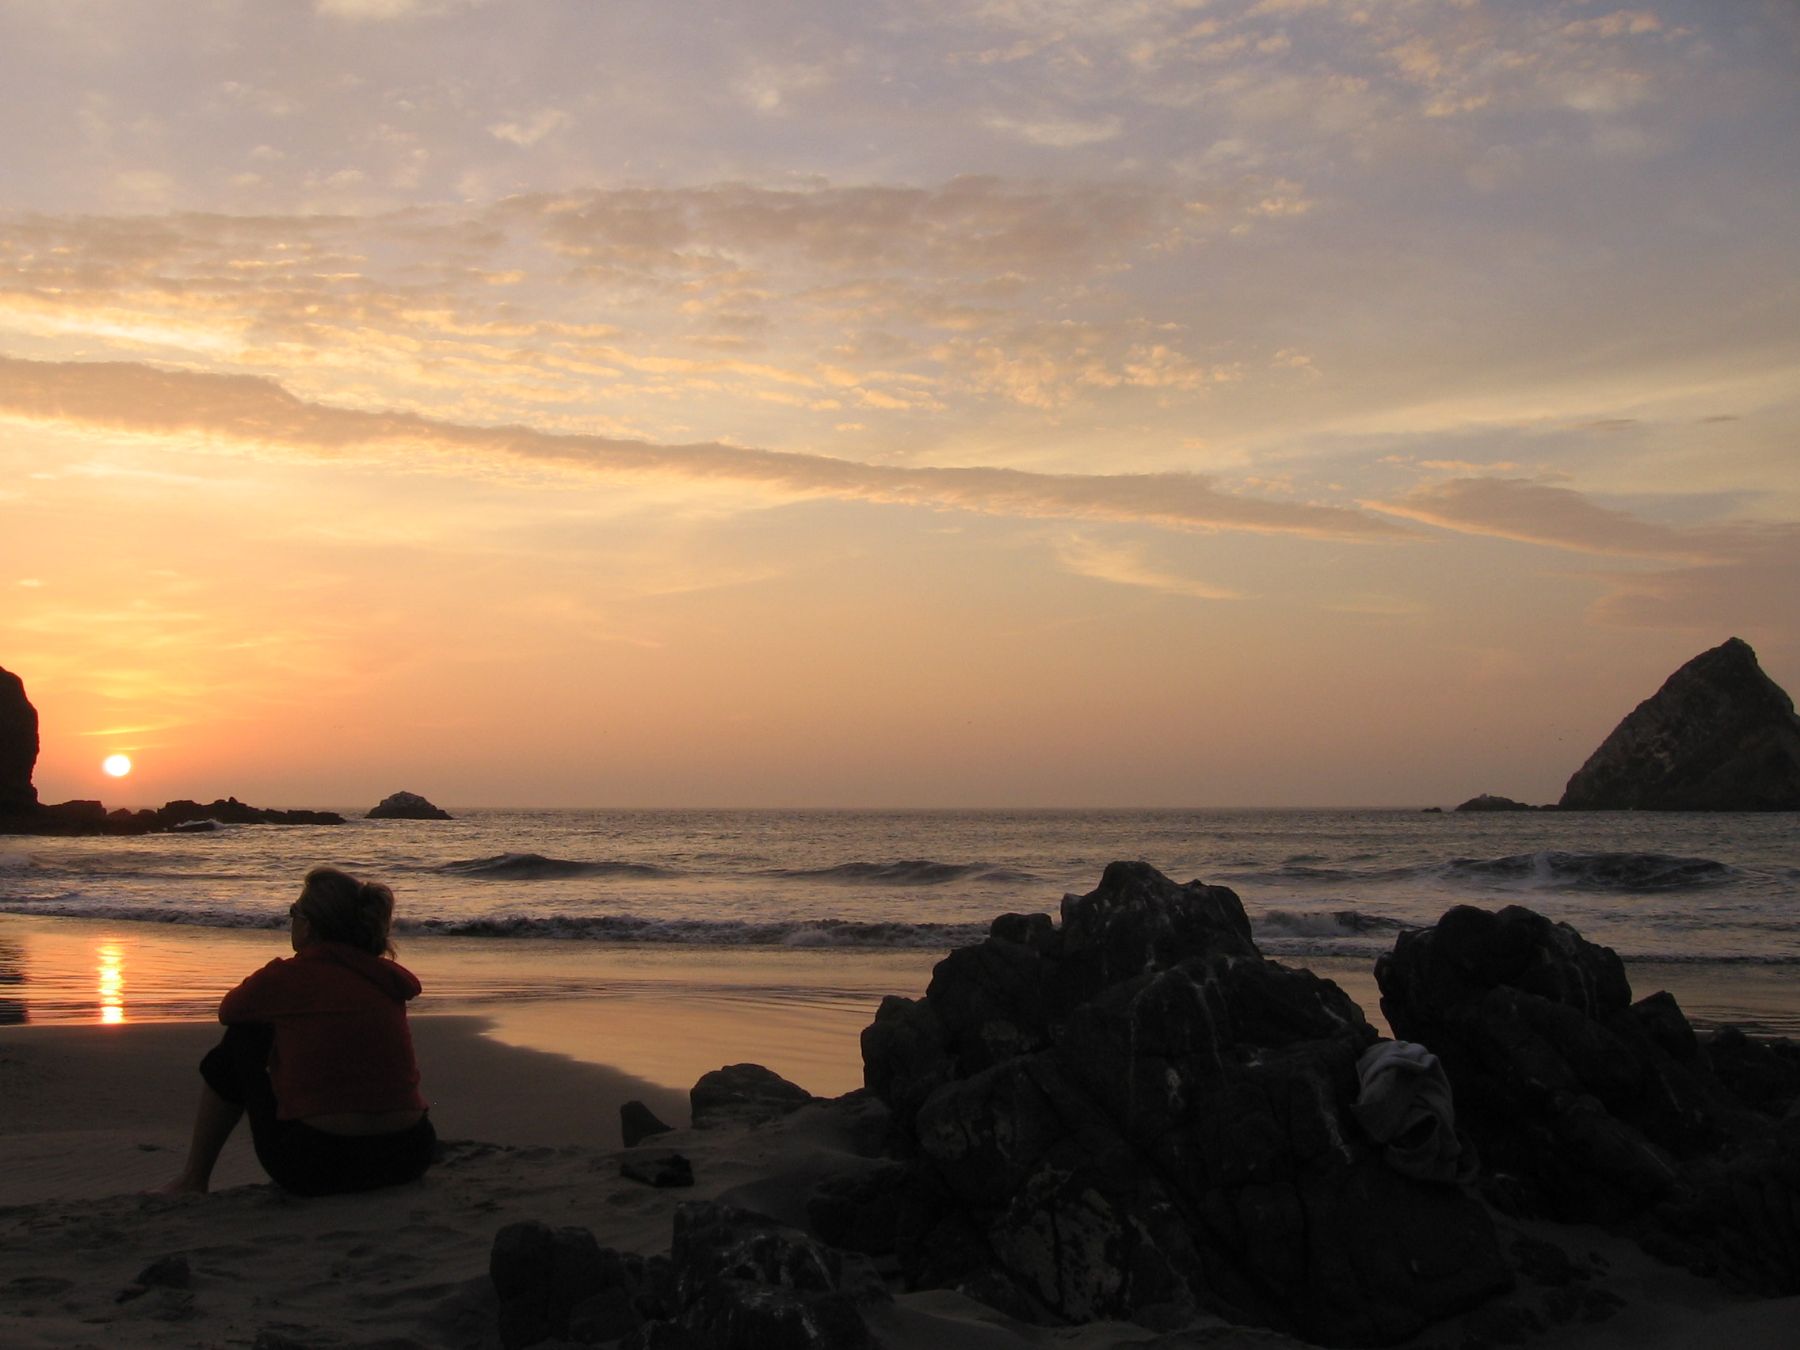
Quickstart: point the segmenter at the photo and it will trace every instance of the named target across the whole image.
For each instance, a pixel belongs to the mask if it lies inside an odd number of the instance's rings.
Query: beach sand
[[[233,1138],[208,1196],[144,1197],[135,1192],[172,1174],[181,1158],[197,1082],[193,1066],[217,1030],[199,1023],[0,1029],[0,1342],[10,1347],[245,1347],[270,1331],[303,1346],[497,1347],[494,1299],[485,1272],[494,1235],[505,1223],[531,1219],[592,1229],[601,1245],[646,1253],[667,1251],[676,1204],[716,1197],[797,1222],[812,1179],[857,1163],[843,1112],[817,1105],[769,1126],[680,1129],[652,1143],[687,1155],[697,1178],[693,1188],[657,1190],[620,1177],[619,1103],[640,1097],[669,1123],[686,1127],[686,1095],[592,1064],[504,1045],[484,1034],[480,1019],[418,1017],[414,1028],[446,1157],[421,1183],[363,1195],[299,1200],[261,1180],[246,1138]],[[1753,1302],[1655,1262],[1601,1230],[1532,1226],[1529,1231],[1607,1262],[1604,1284],[1624,1305],[1609,1321],[1557,1327],[1531,1345],[1755,1350],[1793,1345],[1800,1299]],[[879,1342],[896,1350],[999,1350],[1040,1345],[1089,1350],[1154,1342],[1145,1329],[1117,1324],[1055,1329],[1023,1326],[953,1292],[902,1293],[868,1315]],[[142,1270],[177,1253],[190,1262],[189,1288],[153,1287],[126,1298]],[[1271,1333],[1218,1326],[1179,1344],[1270,1347],[1296,1344]],[[1451,1323],[1419,1338],[1420,1348],[1463,1345],[1468,1331]]]

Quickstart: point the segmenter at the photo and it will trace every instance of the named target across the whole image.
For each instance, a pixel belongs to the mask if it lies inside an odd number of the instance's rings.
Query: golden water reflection
[[[126,1021],[124,995],[125,982],[123,971],[124,951],[119,945],[109,943],[98,947],[98,992],[100,1020],[103,1024],[120,1024]]]

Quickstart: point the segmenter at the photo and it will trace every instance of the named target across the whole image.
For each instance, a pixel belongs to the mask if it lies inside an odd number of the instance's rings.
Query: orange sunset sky
[[[575,0],[0,0],[0,665],[20,675],[43,720],[39,794],[135,805],[232,793],[260,805],[364,807],[399,787],[454,805],[1427,805],[1489,791],[1548,801],[1604,734],[1682,661],[1736,633],[1790,692],[1800,683],[1800,17],[1791,0],[991,0],[761,5]],[[126,780],[101,775],[109,753],[136,761]]]

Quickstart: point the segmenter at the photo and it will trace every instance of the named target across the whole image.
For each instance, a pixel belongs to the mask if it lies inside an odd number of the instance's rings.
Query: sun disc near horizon
[[[103,771],[110,776],[117,778],[125,776],[131,772],[133,766],[130,758],[123,754],[114,754],[107,757],[102,764]]]

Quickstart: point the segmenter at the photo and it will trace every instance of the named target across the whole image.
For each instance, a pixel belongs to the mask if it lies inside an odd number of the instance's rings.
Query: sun
[[[130,773],[133,767],[131,759],[123,754],[114,754],[107,757],[102,763],[102,767],[105,773],[115,778],[124,776]]]

